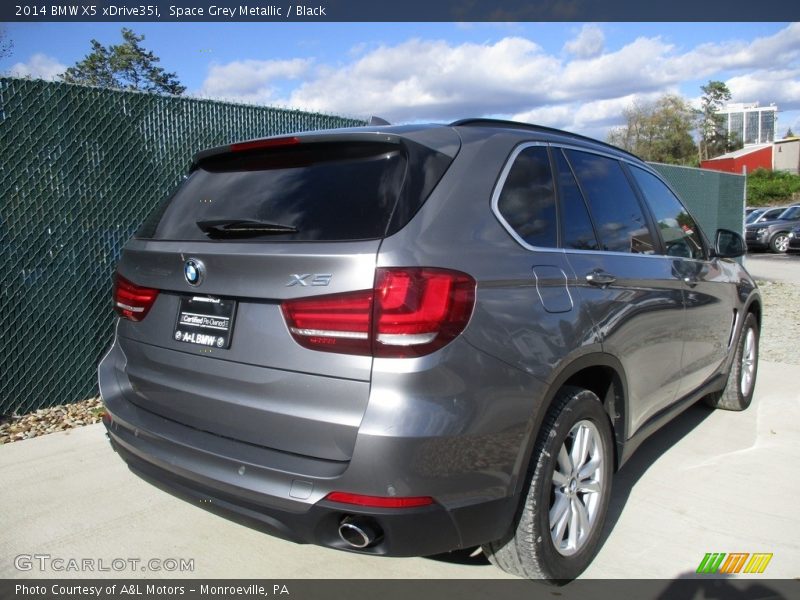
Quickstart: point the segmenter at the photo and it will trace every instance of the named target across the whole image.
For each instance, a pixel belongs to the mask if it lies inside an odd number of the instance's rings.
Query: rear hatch
[[[200,153],[187,179],[150,216],[124,250],[117,272],[122,279],[116,299],[135,304],[138,288],[159,290],[147,313],[127,313],[139,321],[120,319],[118,341],[127,358],[125,374],[130,383],[130,400],[144,409],[204,431],[269,448],[332,460],[349,460],[368,398],[372,357],[335,352],[322,352],[303,347],[293,339],[280,305],[285,300],[373,289],[380,240],[401,228],[414,216],[450,164],[459,144],[451,129],[421,130],[425,143],[414,142],[413,135],[358,133],[299,136],[244,143]],[[126,297],[127,282],[136,287]]]

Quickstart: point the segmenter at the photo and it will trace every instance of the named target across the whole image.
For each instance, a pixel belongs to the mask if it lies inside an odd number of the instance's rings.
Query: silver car
[[[532,125],[475,119],[445,125],[377,126],[255,140],[199,152],[184,183],[156,209],[125,248],[116,275],[113,303],[119,317],[114,343],[98,369],[110,441],[132,470],[154,483],[201,506],[289,540],[374,555],[426,555],[481,545],[494,564],[518,576],[559,581],[577,577],[598,550],[614,474],[646,437],[701,397],[716,407],[742,411],[751,401],[756,374],[762,303],[754,281],[734,259],[746,250],[740,234],[720,229],[711,243],[668,185],[641,160],[614,147],[573,134]]]

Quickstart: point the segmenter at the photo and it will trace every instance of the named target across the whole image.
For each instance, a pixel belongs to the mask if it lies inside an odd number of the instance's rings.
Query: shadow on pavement
[[[603,534],[600,546],[602,548],[621,515],[633,488],[638,481],[656,461],[656,460],[708,418],[714,411],[701,402],[690,407],[644,441],[620,470],[614,475],[610,500]]]
[[[476,547],[444,553],[425,557],[425,558],[436,561],[456,564],[482,566],[492,566],[479,547]]]

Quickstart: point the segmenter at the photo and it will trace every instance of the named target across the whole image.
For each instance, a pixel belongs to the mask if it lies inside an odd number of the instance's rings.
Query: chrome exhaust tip
[[[363,549],[371,545],[381,538],[382,534],[378,526],[369,519],[361,517],[347,516],[340,522],[338,530],[339,538],[349,546],[358,549]]]

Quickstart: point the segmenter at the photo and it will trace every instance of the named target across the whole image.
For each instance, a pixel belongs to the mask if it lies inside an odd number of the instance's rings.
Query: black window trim
[[[587,201],[584,191],[580,182],[575,173],[574,168],[569,159],[562,146],[554,146],[553,150],[561,153],[564,160],[574,181],[584,207],[598,248],[594,250],[582,250],[588,252],[596,252],[603,251],[600,247],[601,241],[595,221]],[[559,177],[555,177],[557,188],[557,203],[560,209],[563,203],[560,186]],[[564,250],[569,252],[580,249],[571,248],[564,248]],[[560,176],[560,169],[555,172]],[[561,239],[563,246],[563,235]]]

